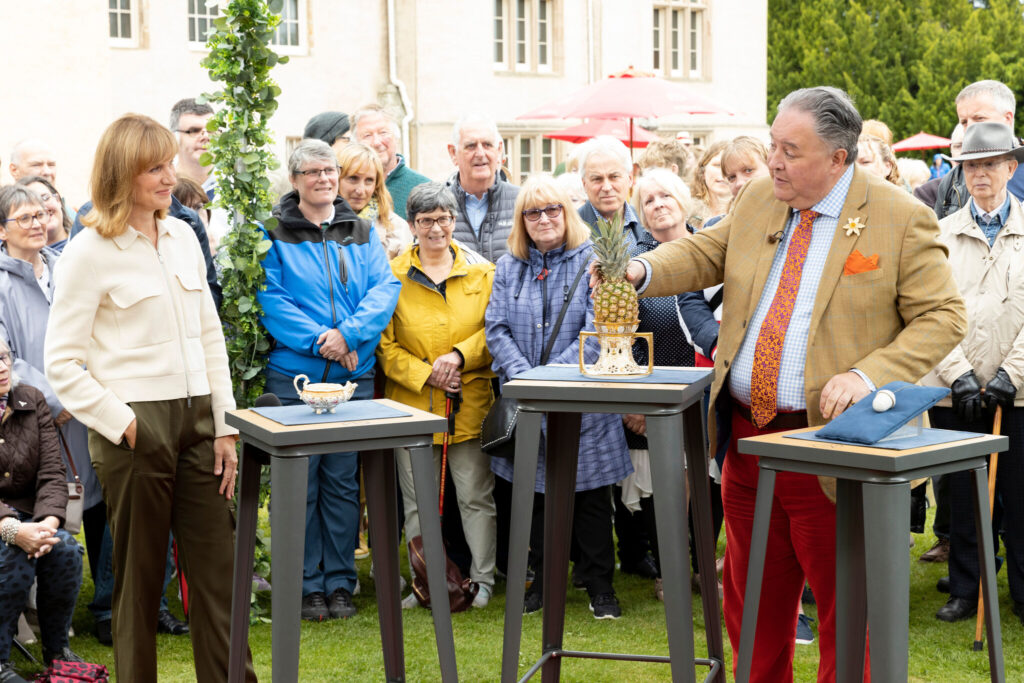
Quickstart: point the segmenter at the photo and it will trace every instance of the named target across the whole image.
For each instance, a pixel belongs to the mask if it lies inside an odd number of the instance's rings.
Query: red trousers
[[[821,490],[816,476],[778,471],[776,478],[750,679],[751,683],[790,683],[793,679],[792,666],[798,610],[805,580],[809,583],[816,599],[820,660],[817,680],[821,683],[835,681],[835,595],[836,507]],[[734,655],[734,676],[739,648],[743,608],[759,470],[756,456],[738,453],[736,440],[780,430],[759,430],[734,410],[730,443],[724,465],[722,492],[727,540],[723,578],[724,595],[723,610],[728,634]],[[871,680],[866,666],[865,681]]]

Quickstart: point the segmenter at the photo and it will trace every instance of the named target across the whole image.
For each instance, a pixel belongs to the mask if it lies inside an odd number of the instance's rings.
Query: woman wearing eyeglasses
[[[97,145],[90,186],[94,206],[84,219],[86,227],[65,249],[55,273],[55,288],[44,348],[46,377],[69,412],[89,427],[89,453],[105,495],[112,539],[114,576],[112,628],[117,679],[153,683],[157,681],[157,621],[169,535],[173,529],[183,573],[188,580],[191,606],[189,615],[196,682],[223,681],[227,675],[234,523],[231,504],[237,475],[236,431],[225,423],[225,412],[235,406],[222,329],[206,279],[205,265],[195,233],[183,222],[167,215],[175,182],[173,159],[179,148],[170,130],[148,117],[128,113],[109,125]],[[256,681],[250,663],[245,680]]]
[[[484,314],[491,292],[495,266],[451,240],[458,208],[454,195],[441,183],[425,183],[411,190],[406,209],[417,242],[392,261],[391,268],[403,286],[393,318],[383,334],[377,355],[386,376],[385,397],[444,416],[447,394],[461,394],[461,404],[455,416],[455,429],[449,440],[448,461],[454,481],[462,524],[471,554],[470,578],[480,586],[473,606],[486,607],[494,588],[496,522],[490,458],[480,450],[479,436],[482,422],[492,402],[490,358],[484,336]],[[410,457],[406,450],[398,449],[399,479],[403,491],[406,537],[411,538],[420,533]],[[440,472],[442,434],[434,435],[435,469]],[[406,599],[405,607],[415,606],[414,597]]]
[[[494,360],[492,365],[502,384],[519,373],[541,364],[541,357],[563,305],[567,308],[547,363],[578,364],[580,330],[593,330],[593,309],[586,274],[573,287],[577,275],[591,259],[590,230],[577,214],[566,191],[549,176],[530,177],[518,195],[508,242],[509,252],[497,262],[494,284],[486,314],[486,341]],[[579,551],[574,568],[575,575],[587,588],[595,619],[615,619],[621,614],[612,583],[614,559],[610,486],[633,472],[619,415],[585,413],[582,418],[572,534]],[[535,495],[530,549],[537,578],[525,596],[524,612],[531,613],[542,608],[543,495]],[[501,458],[492,458],[500,525],[499,544],[507,550],[506,511],[511,501],[512,462]],[[535,493],[545,493],[544,439],[542,435]],[[587,362],[597,361],[597,343],[587,345]]]
[[[391,319],[401,286],[392,273],[384,248],[371,223],[358,217],[338,194],[338,163],[333,149],[320,139],[303,140],[294,150],[287,165],[293,190],[284,196],[275,211],[279,223],[267,233],[272,245],[263,262],[266,287],[258,296],[263,311],[262,322],[276,343],[267,360],[266,391],[277,394],[285,405],[300,403],[292,386],[295,375],[306,374],[310,382],[357,383],[354,399],[372,399],[376,349],[382,332]],[[309,457],[301,618],[314,621],[352,617],[357,610],[351,599],[357,577],[353,552],[360,523],[356,452]]]
[[[45,224],[47,235],[47,246],[58,253],[62,251],[67,242],[73,224],[60,195],[53,184],[45,177],[32,175],[20,178],[17,184],[27,187],[38,195],[47,213],[47,220]]]

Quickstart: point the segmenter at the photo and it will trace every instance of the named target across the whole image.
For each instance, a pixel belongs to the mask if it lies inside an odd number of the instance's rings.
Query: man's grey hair
[[[632,162],[628,148],[620,140],[608,135],[602,135],[590,139],[580,145],[575,155],[579,162],[579,172],[586,178],[586,167],[591,156],[595,155],[611,157],[620,163],[624,172],[629,175],[632,171]]]
[[[40,139],[34,138],[27,138],[17,142],[12,149],[10,156],[10,163],[19,166],[22,162],[22,154],[25,149],[34,148],[45,148],[52,153],[52,148],[46,143]]]
[[[211,105],[204,103],[197,103],[194,98],[185,98],[175,103],[172,107],[169,122],[169,127],[171,131],[175,132],[179,129],[180,117],[184,114],[190,114],[198,116],[213,115],[214,111]]]
[[[386,108],[379,104],[374,103],[362,107],[353,113],[350,118],[353,135],[355,138],[355,131],[358,127],[361,120],[367,117],[380,116],[390,125],[396,138],[400,137],[400,129],[397,121],[392,113]]]
[[[417,215],[423,213],[429,213],[439,209],[448,212],[451,216],[456,217],[458,213],[458,205],[454,196],[444,183],[438,182],[428,182],[417,186],[411,191],[407,200],[406,209],[408,224],[413,225]]]
[[[968,85],[960,91],[955,100],[955,104],[982,96],[987,96],[1004,113],[1015,114],[1016,100],[1010,88],[998,80],[981,80]]]
[[[788,94],[778,105],[778,112],[793,108],[810,113],[814,119],[816,135],[835,150],[844,148],[847,152],[845,164],[850,165],[856,160],[858,151],[857,144],[862,127],[862,119],[849,95],[841,89],[829,86],[821,86],[796,90]]]
[[[288,167],[289,175],[293,177],[298,173],[307,162],[314,161],[327,162],[337,166],[338,160],[332,147],[322,140],[314,138],[308,138],[303,140],[295,147],[288,160]]]
[[[473,113],[460,117],[453,126],[452,135],[452,145],[458,148],[461,138],[462,130],[466,127],[482,127],[487,129],[493,133],[493,141],[496,146],[502,143],[502,138],[494,120],[479,114]]]

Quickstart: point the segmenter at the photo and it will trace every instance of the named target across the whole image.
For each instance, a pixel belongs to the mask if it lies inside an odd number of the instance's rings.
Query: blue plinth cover
[[[976,438],[983,435],[973,432],[925,428],[918,434],[900,438],[894,438],[870,444],[859,444],[872,447],[893,450],[905,450],[948,443]],[[823,442],[839,444],[848,444],[852,442],[831,438],[821,438],[821,430],[810,432],[806,432],[785,436],[789,438],[817,442]]]
[[[364,420],[403,417],[410,416],[411,414],[371,400],[356,400],[340,404],[336,408],[334,413],[322,413],[318,415],[305,404],[286,406],[256,407],[252,411],[286,426],[329,423]]]
[[[848,408],[815,434],[819,439],[867,445],[874,445],[919,415],[949,394],[949,389],[919,386],[905,382],[897,381],[888,384],[881,388],[892,391],[895,396],[895,406],[887,411],[877,413],[871,405],[877,392],[873,392]]]
[[[577,365],[544,365],[517,374],[511,379],[524,380],[590,382],[609,382],[655,384],[691,384],[697,382],[711,372],[711,368],[695,368],[655,367],[651,375],[611,376],[591,376],[580,373]]]

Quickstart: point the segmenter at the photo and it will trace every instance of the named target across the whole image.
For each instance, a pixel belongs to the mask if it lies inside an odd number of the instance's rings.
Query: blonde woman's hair
[[[378,154],[370,147],[362,143],[352,142],[341,149],[337,154],[337,158],[339,166],[339,181],[346,176],[368,166],[376,176],[375,188],[372,196],[376,201],[378,209],[378,221],[383,227],[387,236],[396,232],[391,220],[394,209],[393,199],[386,187],[386,176]]]
[[[565,250],[575,249],[589,240],[591,235],[590,227],[580,218],[574,207],[567,191],[556,182],[554,178],[546,174],[530,175],[521,188],[515,204],[512,228],[507,241],[509,249],[513,256],[524,261],[529,259],[529,248],[532,243],[525,226],[525,219],[522,213],[525,208],[539,208],[552,204],[562,204],[562,215],[566,230],[565,239]]]
[[[715,157],[722,153],[729,143],[729,140],[722,140],[714,143],[708,147],[701,157],[696,167],[691,192],[693,198],[701,202],[709,203],[710,193],[704,178],[704,174],[707,167]]]
[[[903,182],[901,178],[897,162],[892,147],[880,138],[872,136],[861,136],[858,141],[859,146],[869,145],[876,157],[880,158],[889,165],[890,169],[888,175],[884,178],[889,182],[901,187],[903,186]]]
[[[644,219],[643,204],[643,194],[652,186],[656,186],[668,193],[679,205],[683,214],[684,222],[688,220],[694,209],[694,204],[689,190],[681,178],[670,170],[665,168],[648,168],[637,182],[633,198],[633,204],[638,216]]]
[[[729,142],[722,152],[720,165],[724,177],[726,173],[726,167],[734,162],[755,161],[759,160],[767,167],[767,149],[761,141],[751,136],[738,136]]]
[[[140,114],[126,114],[111,124],[102,135],[97,146],[90,182],[90,190],[93,208],[82,220],[84,225],[94,229],[103,237],[112,238],[127,231],[129,216],[135,204],[134,183],[137,176],[156,165],[171,161],[178,151],[178,145],[172,132],[151,118]],[[167,210],[159,210],[155,212],[156,219],[164,219]]]

